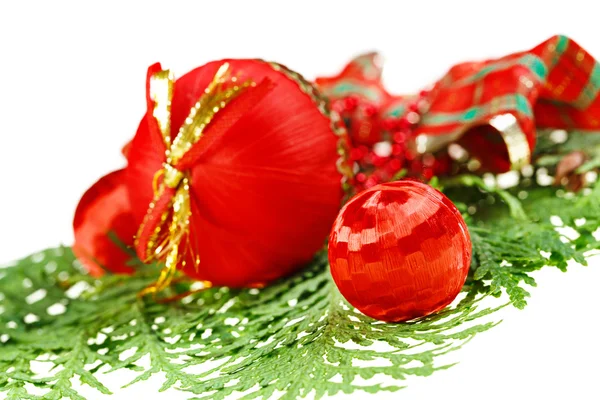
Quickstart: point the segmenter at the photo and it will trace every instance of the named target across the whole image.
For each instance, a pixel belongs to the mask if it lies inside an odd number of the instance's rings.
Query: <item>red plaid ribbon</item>
[[[433,153],[457,141],[480,161],[485,169],[500,172],[518,168],[529,162],[536,142],[536,128],[547,128],[586,131],[600,131],[600,64],[575,42],[564,36],[556,36],[530,50],[487,61],[462,63],[452,67],[444,77],[436,83],[426,98],[429,105],[409,137],[409,144],[420,153]],[[335,100],[351,95],[378,107],[378,119],[382,121],[390,117],[400,117],[407,112],[407,104],[414,100],[415,96],[390,96],[381,85],[381,68],[377,63],[376,54],[368,54],[355,59],[337,77],[317,79],[317,84],[330,99]],[[360,128],[350,130],[355,142],[374,142],[383,139],[385,127],[371,123],[372,129],[365,135],[364,120],[351,122]]]

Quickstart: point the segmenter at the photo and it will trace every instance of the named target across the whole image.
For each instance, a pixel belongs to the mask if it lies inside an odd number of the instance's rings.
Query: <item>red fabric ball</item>
[[[471,258],[471,242],[467,227],[461,215],[451,201],[440,192],[423,183],[411,180],[405,180],[379,185],[358,194],[343,207],[334,223],[329,242],[329,259],[333,278],[343,296],[355,307],[368,316],[381,320],[393,322],[404,321],[428,315],[440,310],[452,302],[461,290],[469,270]]]
[[[299,82],[266,62],[258,60],[223,60],[209,63],[186,74],[175,82],[172,104],[171,134],[173,138],[221,65],[229,63],[232,75],[240,81],[250,79],[258,84],[267,78],[273,86],[266,96],[220,137],[215,137],[209,126],[198,144],[204,147],[202,155],[188,171],[190,175],[191,218],[189,242],[201,261],[197,267],[190,252],[183,271],[191,277],[221,285],[238,287],[268,282],[289,273],[309,261],[323,245],[342,200],[341,176],[336,167],[338,138],[332,130],[331,122],[318,108],[314,100],[299,87]],[[126,181],[134,219],[139,227],[154,196],[152,180],[165,161],[164,148],[147,123],[152,114],[146,114],[128,150]],[[232,103],[225,110],[236,106]]]
[[[75,243],[72,248],[73,252],[92,276],[98,277],[104,274],[104,269],[109,268],[114,273],[132,273],[133,269],[126,264],[131,259],[131,254],[124,252],[110,236],[112,234],[119,238],[129,238],[121,244],[126,246],[132,243],[137,229],[130,211],[131,207],[126,189],[122,183],[124,175],[124,170],[117,170],[101,178],[83,195],[77,207],[73,223]]]

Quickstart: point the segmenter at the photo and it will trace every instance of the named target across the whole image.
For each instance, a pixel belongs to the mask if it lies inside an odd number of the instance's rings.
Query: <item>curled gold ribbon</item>
[[[174,79],[169,70],[161,70],[150,77],[150,97],[154,103],[152,114],[157,123],[166,148],[163,168],[156,172],[153,180],[154,198],[138,232],[138,238],[155,206],[167,188],[175,190],[168,208],[161,216],[160,220],[148,240],[144,262],[164,261],[164,266],[156,282],[140,292],[140,296],[157,293],[168,287],[175,275],[179,263],[185,266],[185,259],[189,252],[197,268],[200,262],[200,256],[194,253],[195,249],[188,242],[190,231],[191,206],[190,201],[190,172],[178,168],[180,161],[200,138],[217,113],[249,87],[256,85],[249,80],[238,84],[236,77],[231,77],[228,63],[224,63],[220,67],[200,98],[192,108],[174,139],[171,138],[171,103],[173,95]]]
[[[498,131],[502,138],[506,146],[509,158],[510,165],[512,170],[518,170],[530,163],[531,154],[526,135],[522,130],[515,116],[510,113],[495,115],[487,123]],[[419,153],[424,153],[435,152],[456,141],[475,126],[471,125],[447,135],[441,135],[435,136],[433,135],[421,134],[415,138],[415,150]]]

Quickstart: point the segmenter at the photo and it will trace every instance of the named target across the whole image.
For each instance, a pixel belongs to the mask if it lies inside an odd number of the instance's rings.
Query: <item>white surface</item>
[[[227,57],[257,57],[279,61],[309,77],[336,73],[354,54],[378,48],[386,56],[386,79],[391,89],[401,92],[416,90],[437,78],[455,62],[495,56],[529,48],[557,33],[567,34],[600,59],[600,38],[598,34],[598,8],[592,1],[400,2],[309,1],[299,2],[188,2],[167,1],[132,4],[121,2],[70,3],[55,0],[47,2],[6,1],[0,5],[0,262],[24,256],[38,249],[72,241],[71,216],[80,196],[98,177],[124,164],[119,149],[133,134],[144,111],[144,82],[147,65],[159,60],[179,75],[210,60]],[[399,393],[373,398],[432,399],[470,399],[539,398],[600,399],[598,376],[600,351],[597,341],[600,265],[597,259],[589,268],[573,267],[567,275],[550,269],[536,275],[540,284],[525,311],[502,311],[503,324],[480,336],[451,357],[461,364],[428,378],[409,381],[409,388]],[[174,399],[190,397],[175,391],[158,395],[159,379],[115,393],[112,399]],[[108,385],[116,390],[127,378],[122,374],[109,377]],[[105,398],[89,390],[89,399]]]

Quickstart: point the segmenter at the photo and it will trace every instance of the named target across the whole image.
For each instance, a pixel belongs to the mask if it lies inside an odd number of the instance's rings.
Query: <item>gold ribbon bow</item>
[[[138,232],[138,239],[155,206],[167,188],[174,189],[175,193],[170,200],[169,208],[163,213],[148,241],[144,262],[164,261],[164,266],[157,281],[140,292],[140,296],[157,293],[168,287],[174,276],[180,261],[185,267],[187,251],[191,253],[196,267],[200,264],[200,258],[189,243],[191,210],[190,199],[190,173],[178,168],[181,160],[194,145],[199,141],[207,127],[218,112],[250,86],[255,86],[254,82],[248,80],[238,84],[236,77],[230,77],[229,63],[224,63],[220,67],[200,98],[192,108],[184,123],[179,130],[175,138],[171,141],[171,103],[173,95],[174,79],[169,69],[160,71],[150,76],[150,97],[154,104],[152,116],[157,122],[166,149],[164,167],[155,173],[153,182],[154,198]],[[181,246],[184,239],[186,248],[182,251]]]

